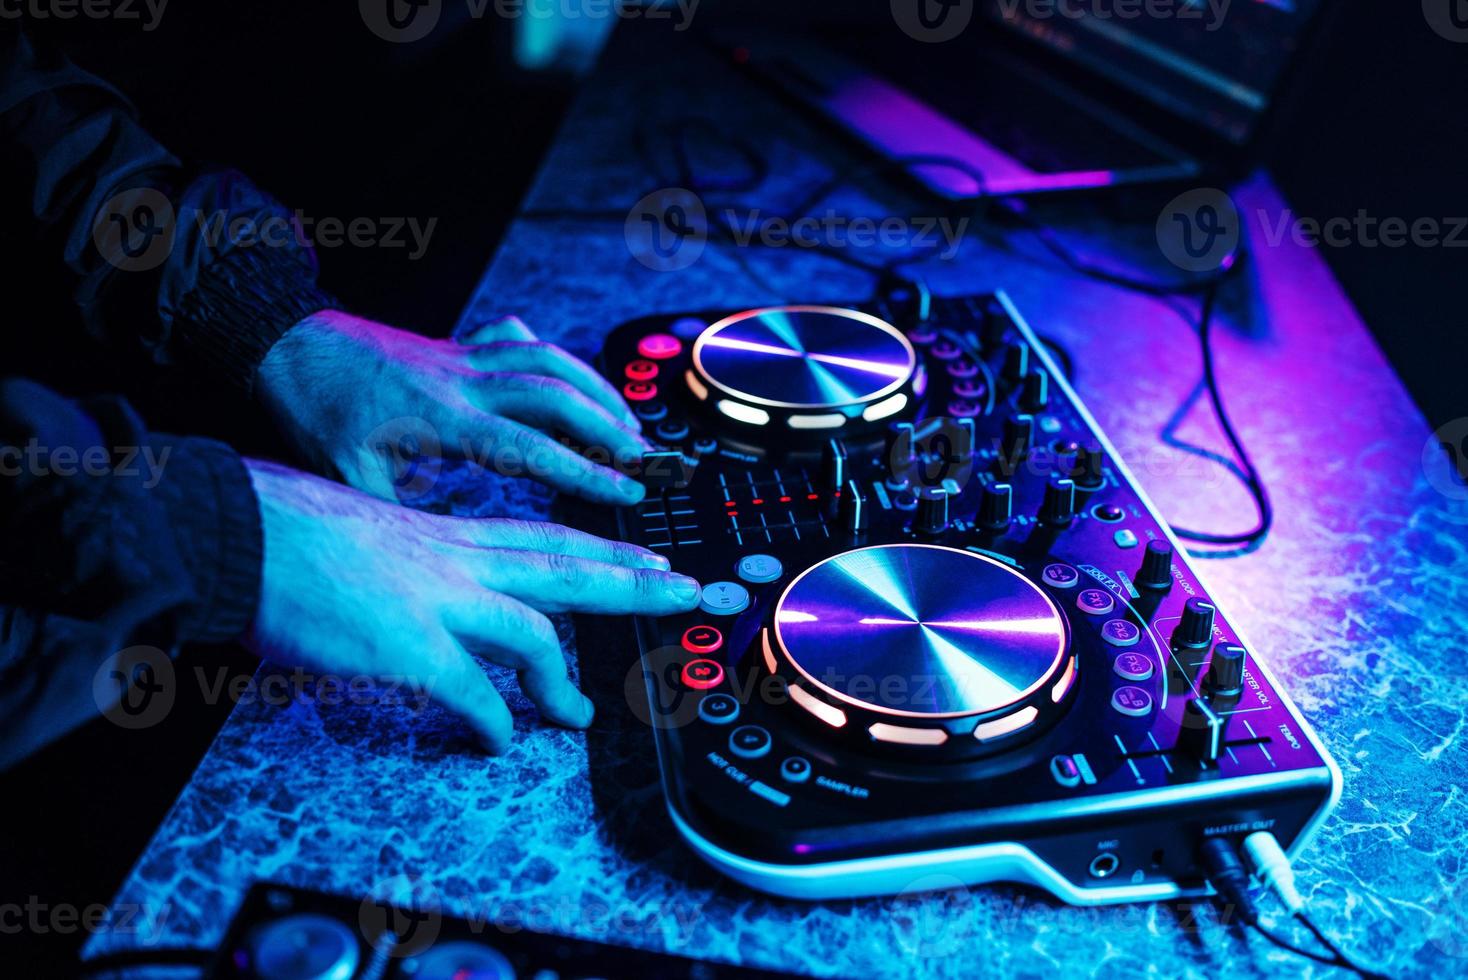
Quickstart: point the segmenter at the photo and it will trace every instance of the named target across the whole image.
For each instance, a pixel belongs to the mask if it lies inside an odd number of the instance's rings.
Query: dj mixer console
[[[1079,905],[1206,893],[1198,847],[1206,838],[1269,830],[1290,850],[1301,845],[1339,796],[1340,774],[1310,728],[1184,559],[1180,547],[1040,341],[1003,294],[936,301],[921,313],[910,300],[858,307],[793,306],[723,314],[642,318],[614,330],[601,359],[660,449],[642,460],[647,500],[618,514],[622,537],[668,556],[674,568],[705,583],[697,612],[637,623],[648,705],[671,816],[698,854],[732,877],[772,893],[809,898],[897,893],[930,872],[961,883],[1025,880]]]

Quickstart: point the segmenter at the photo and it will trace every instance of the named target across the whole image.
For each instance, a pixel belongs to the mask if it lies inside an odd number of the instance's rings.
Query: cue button
[[[775,581],[783,575],[783,566],[777,558],[764,554],[751,554],[743,557],[737,562],[736,573],[740,579],[751,584],[763,584]]]
[[[684,684],[688,687],[695,690],[707,690],[718,686],[724,678],[724,671],[721,665],[712,659],[694,659],[683,666],[681,676]]]
[[[761,758],[769,753],[772,745],[772,739],[769,732],[761,727],[753,725],[744,725],[734,730],[730,737],[729,746],[731,751],[738,756],[749,759]]]
[[[659,367],[655,362],[644,359],[640,359],[629,362],[624,369],[626,377],[633,381],[651,381],[659,375]]]
[[[1144,717],[1152,710],[1152,697],[1145,689],[1133,686],[1124,686],[1117,689],[1113,694],[1111,702],[1112,707],[1118,712],[1131,717]]]
[[[689,427],[685,422],[675,419],[666,419],[657,425],[655,432],[658,438],[666,442],[679,442],[687,437],[690,433]]]
[[[1082,591],[1077,595],[1076,604],[1081,611],[1091,615],[1105,615],[1111,613],[1115,607],[1114,600],[1109,592],[1099,589],[1087,589]]]
[[[623,388],[623,393],[628,402],[645,402],[650,401],[656,397],[658,390],[656,385],[649,381],[629,381]]]
[[[668,410],[665,404],[659,401],[648,401],[637,404],[633,410],[636,416],[645,423],[653,423],[660,422],[668,416]]]
[[[1066,564],[1056,563],[1045,566],[1041,576],[1044,583],[1052,587],[1062,589],[1068,589],[1076,586],[1079,580],[1079,574],[1076,569]]]
[[[781,764],[780,772],[783,779],[792,783],[804,783],[810,779],[812,767],[809,761],[802,757],[788,757]]]
[[[663,333],[656,333],[645,336],[639,340],[637,347],[638,352],[643,358],[653,360],[665,360],[677,356],[682,350],[682,342],[674,335]]]
[[[689,652],[700,655],[714,653],[723,646],[724,639],[722,633],[714,627],[705,625],[698,625],[690,628],[684,632],[681,641],[683,648]]]
[[[702,590],[699,608],[704,612],[713,615],[736,615],[748,608],[750,601],[749,591],[738,583],[723,581],[707,584]]]
[[[1138,652],[1125,652],[1117,655],[1113,666],[1116,674],[1126,680],[1137,682],[1144,681],[1151,677],[1154,671],[1153,665],[1150,658]]]
[[[699,716],[705,721],[717,725],[724,725],[732,723],[737,717],[739,713],[739,703],[731,696],[724,693],[717,693],[706,696],[700,701],[698,709]]]
[[[1127,647],[1135,645],[1140,639],[1140,629],[1131,621],[1124,619],[1113,619],[1105,622],[1101,628],[1102,637],[1109,644],[1119,647]]]

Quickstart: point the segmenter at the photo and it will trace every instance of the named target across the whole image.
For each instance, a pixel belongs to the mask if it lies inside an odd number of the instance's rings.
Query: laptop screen
[[[1234,143],[1245,143],[1268,104],[1282,73],[1293,56],[1310,19],[1324,0],[988,0],[991,14],[1005,24],[1177,114],[1202,125]]]

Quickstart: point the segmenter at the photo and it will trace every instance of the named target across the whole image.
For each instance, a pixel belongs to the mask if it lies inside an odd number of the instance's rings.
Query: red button
[[[707,690],[720,684],[724,676],[724,671],[720,664],[715,661],[707,659],[697,659],[691,661],[684,666],[682,672],[682,680],[685,685],[696,690]]]
[[[696,654],[707,654],[715,652],[723,646],[723,637],[720,631],[713,627],[700,625],[690,628],[683,634],[681,642],[684,649]]]
[[[645,358],[655,360],[665,360],[676,356],[682,351],[682,343],[678,338],[670,334],[657,333],[645,336],[638,342],[637,349],[639,354]]]
[[[649,401],[655,398],[657,394],[657,386],[651,382],[643,381],[633,381],[624,385],[623,392],[626,399],[632,402],[642,402]]]
[[[626,377],[635,381],[650,381],[658,376],[659,370],[657,363],[647,360],[636,360],[626,364],[625,371]]]

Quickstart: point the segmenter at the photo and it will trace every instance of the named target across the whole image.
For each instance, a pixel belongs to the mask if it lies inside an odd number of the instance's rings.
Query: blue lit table
[[[827,976],[1133,976],[1147,966],[1164,976],[1309,972],[1305,961],[1229,934],[1206,909],[1190,934],[1187,909],[1163,905],[1076,910],[1033,891],[1008,886],[890,899],[803,904],[754,895],[706,870],[679,842],[665,814],[647,739],[610,740],[540,726],[528,704],[514,697],[520,732],[509,756],[489,760],[473,750],[456,721],[434,708],[240,704],[116,899],[164,916],[159,944],[216,944],[250,882],[259,878],[358,895],[408,875],[437,894],[448,910],[496,921]],[[1352,949],[1399,975],[1440,976],[1468,969],[1468,923],[1461,869],[1468,833],[1462,734],[1468,702],[1462,617],[1468,605],[1468,506],[1431,486],[1423,460],[1428,429],[1318,254],[1290,243],[1268,246],[1260,218],[1284,207],[1266,177],[1237,189],[1254,244],[1248,287],[1223,309],[1216,345],[1226,396],[1277,503],[1277,527],[1259,551],[1204,568],[1216,594],[1256,642],[1345,771],[1344,800],[1297,868],[1320,923]],[[1166,304],[1071,276],[1022,236],[971,235],[955,258],[921,270],[940,294],[1005,288],[1036,329],[1059,337],[1076,356],[1078,389],[1169,518],[1196,528],[1244,527],[1253,515],[1243,491],[1216,468],[1163,446],[1158,431],[1199,382],[1198,346],[1187,322]],[[610,325],[647,312],[864,297],[872,286],[865,274],[796,248],[735,250],[715,244],[682,272],[654,272],[630,258],[621,222],[525,220],[513,226],[464,316],[518,313],[546,337],[589,355]],[[633,128],[697,111],[741,133],[763,133],[773,175],[749,201],[774,214],[849,159],[843,149],[681,37],[664,40],[660,57],[641,57],[623,32],[549,154],[527,208],[624,210],[657,184],[634,149]],[[1120,262],[1145,261],[1161,276],[1148,215],[1121,230],[1081,203],[1049,215],[1088,253]],[[522,483],[448,489],[469,514],[546,514],[546,497]],[[830,201],[845,214],[923,214],[923,205],[873,186]],[[1182,423],[1181,437],[1216,448],[1224,444],[1203,402]],[[122,931],[93,938],[87,954],[143,945],[151,936]]]

